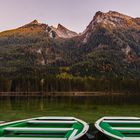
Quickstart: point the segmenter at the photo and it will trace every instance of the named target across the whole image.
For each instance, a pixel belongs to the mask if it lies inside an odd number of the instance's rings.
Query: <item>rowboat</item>
[[[80,138],[85,135],[89,128],[88,124],[85,122],[79,119],[72,117],[37,117],[39,118],[35,118],[17,121],[5,123],[0,124],[0,140],[76,140]]]
[[[104,117],[100,119],[95,122],[95,126],[101,133],[105,135],[111,140],[140,140],[140,118],[136,117]]]

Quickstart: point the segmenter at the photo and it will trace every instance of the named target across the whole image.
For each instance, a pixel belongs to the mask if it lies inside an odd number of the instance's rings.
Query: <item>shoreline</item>
[[[139,93],[127,93],[111,92],[113,93],[109,92],[86,92],[76,91],[74,92],[0,92],[0,97],[95,97],[100,96],[98,97],[103,96],[125,96],[125,95],[129,96],[140,95]]]

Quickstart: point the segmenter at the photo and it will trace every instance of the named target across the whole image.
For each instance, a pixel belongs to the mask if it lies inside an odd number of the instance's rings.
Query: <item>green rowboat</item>
[[[98,130],[104,134],[111,140],[140,140],[140,118],[134,117],[104,117],[100,119],[95,123],[95,126]]]
[[[40,118],[35,118],[24,120],[11,122],[0,124],[0,140],[76,140],[80,138],[87,132],[89,128],[88,124],[83,121],[73,117],[38,117]]]

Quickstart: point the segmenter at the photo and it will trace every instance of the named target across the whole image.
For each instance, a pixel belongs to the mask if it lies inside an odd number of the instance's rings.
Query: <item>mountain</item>
[[[22,67],[28,65],[32,66],[35,65],[46,65],[61,61],[63,64],[63,58],[64,54],[60,45],[60,43],[65,41],[61,41],[61,40],[74,37],[78,35],[74,32],[69,30],[63,26],[59,24],[57,29],[56,27],[56,29],[53,27],[46,24],[39,23],[37,20],[35,20],[25,25],[15,29],[6,31],[0,33],[0,44],[1,56],[1,60],[3,60],[3,63],[0,63],[0,66],[5,68],[9,67],[13,67],[17,68],[17,65],[22,65]]]
[[[24,72],[28,66],[28,70],[34,68],[34,69],[44,71],[41,73],[52,73],[59,74],[64,72],[70,74],[74,76],[90,76],[98,78],[109,77],[119,77],[140,78],[140,18],[134,18],[114,11],[110,11],[105,13],[99,11],[95,15],[90,23],[87,27],[82,33],[78,34],[68,29],[59,23],[57,28],[45,24],[39,23],[36,19],[30,23],[13,30],[5,31],[0,33],[0,73],[3,74],[12,73],[17,74]],[[48,69],[56,68],[54,70],[44,70],[44,67]]]
[[[90,75],[94,76],[101,75],[112,75],[116,77],[119,75],[120,76],[128,76],[133,77],[139,76],[140,64],[140,22],[139,18],[135,18],[128,16],[122,14],[114,11],[110,11],[106,13],[100,12],[100,11],[95,14],[95,15],[93,19],[87,27],[85,31],[81,33],[78,39],[80,42],[77,47],[81,49],[80,50],[78,56],[81,56],[78,63],[73,66],[73,69],[75,73],[77,73],[84,67],[83,71],[84,75]]]

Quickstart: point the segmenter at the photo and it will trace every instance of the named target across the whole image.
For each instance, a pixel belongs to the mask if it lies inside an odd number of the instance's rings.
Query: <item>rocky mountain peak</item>
[[[133,18],[129,16],[125,15],[115,11],[111,11],[104,13],[100,11],[98,11],[95,15],[93,19],[87,27],[87,28],[84,32],[84,33],[90,30],[90,31],[96,28],[96,26],[101,26],[108,29],[121,28],[140,28],[140,27],[138,27],[140,24],[140,19],[138,18]]]
[[[96,13],[94,17],[94,19],[100,17],[104,15],[104,13],[100,11],[96,12]]]
[[[125,15],[115,11],[110,11],[106,13],[104,13],[100,11],[96,13],[91,23],[93,22],[96,23],[100,23],[113,26],[113,27],[118,26],[116,27],[122,26],[120,27],[124,26],[128,26],[129,23],[133,18],[129,16]]]
[[[59,23],[57,27],[58,30],[64,29],[63,30],[65,29],[66,30],[68,30],[68,29],[64,27],[64,26]]]
[[[121,18],[125,20],[131,20],[133,18],[130,16],[128,16],[118,12],[114,11],[110,11],[106,13],[106,15],[111,16],[115,18]]]
[[[83,39],[84,37],[83,42],[86,42],[92,32],[94,32],[97,28],[98,27],[104,28],[110,31],[116,29],[140,29],[140,19],[136,18],[133,18],[129,16],[125,15],[115,11],[111,11],[104,13],[100,11],[98,11],[93,18],[93,19],[87,27],[85,31],[82,33]]]
[[[77,33],[68,29],[59,23],[57,27],[58,28],[52,27],[52,30],[56,33],[58,37],[65,38],[70,38],[74,37],[78,35]]]
[[[29,24],[37,24],[38,25],[39,24],[38,20],[34,19],[36,20],[34,20]]]
[[[37,21],[39,20],[34,19],[36,20],[34,20],[31,22],[25,25],[20,27],[21,28],[26,28],[37,27],[41,25],[43,25]]]
[[[96,12],[96,13],[94,17],[95,18],[100,17],[104,18],[102,17],[117,17],[127,19],[132,19],[132,17],[128,16],[118,12],[114,11],[109,11],[105,13],[100,11]]]

